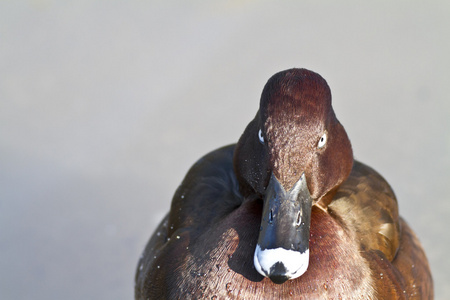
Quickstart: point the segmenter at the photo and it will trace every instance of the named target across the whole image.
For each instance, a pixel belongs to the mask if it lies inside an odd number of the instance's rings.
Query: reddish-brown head
[[[255,192],[263,194],[271,173],[276,176],[285,189],[289,190],[304,172],[312,198],[318,200],[329,192],[337,187],[349,176],[353,163],[353,156],[350,141],[343,127],[337,119],[331,104],[331,94],[329,86],[323,78],[318,74],[305,69],[290,69],[276,74],[269,79],[263,90],[259,110],[254,120],[250,123],[239,141],[235,157],[235,170],[242,183],[244,190],[250,188]]]

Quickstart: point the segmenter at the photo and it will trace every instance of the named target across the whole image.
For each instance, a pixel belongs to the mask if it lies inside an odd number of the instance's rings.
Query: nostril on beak
[[[300,210],[297,215],[297,218],[295,226],[298,227],[300,226],[302,219],[302,214]]]

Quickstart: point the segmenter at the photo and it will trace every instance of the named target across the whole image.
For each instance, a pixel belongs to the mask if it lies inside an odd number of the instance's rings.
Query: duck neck
[[[331,190],[314,202],[313,205],[315,205],[322,209],[322,210],[327,211],[328,205],[332,202],[337,191],[339,187],[340,186],[336,187]]]

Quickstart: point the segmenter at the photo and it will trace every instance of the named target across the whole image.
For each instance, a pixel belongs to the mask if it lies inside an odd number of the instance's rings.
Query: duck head
[[[256,196],[263,199],[263,212],[258,240],[254,255],[254,264],[257,271],[262,275],[269,278],[277,284],[301,276],[307,269],[309,261],[309,246],[311,211],[313,204],[325,209],[339,186],[348,176],[354,163],[350,141],[344,129],[337,119],[331,105],[331,92],[325,80],[319,75],[305,69],[290,69],[276,74],[270,78],[263,90],[258,113],[246,128],[237,145],[234,156],[234,169],[240,185],[241,193],[248,198]]]

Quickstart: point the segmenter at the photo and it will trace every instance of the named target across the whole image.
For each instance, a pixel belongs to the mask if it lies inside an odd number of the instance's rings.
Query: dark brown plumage
[[[248,125],[238,143],[214,151],[201,158],[190,170],[174,196],[170,213],[161,223],[150,240],[138,264],[135,293],[135,299],[395,299],[433,299],[432,280],[427,260],[418,240],[404,220],[399,217],[396,198],[388,183],[370,167],[353,160],[351,145],[343,127],[336,118],[331,105],[331,94],[325,80],[317,74],[303,69],[291,69],[274,75],[265,86],[261,99],[261,106],[254,120]],[[285,269],[255,270],[256,257],[255,248],[260,245],[263,233],[287,219],[275,205],[270,210],[270,215],[263,215],[274,179],[286,192],[298,185],[303,174],[307,184],[301,191],[310,195],[309,209],[299,214],[305,222],[309,238],[282,248],[295,252],[309,249],[309,264],[305,273],[300,276],[294,272],[289,273],[289,261]],[[282,231],[276,231],[275,243],[282,243],[286,240]],[[304,222],[291,230],[296,236]],[[275,203],[285,201],[276,194]]]

